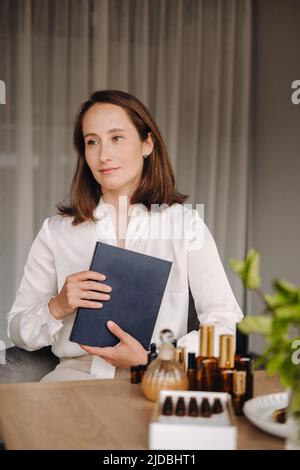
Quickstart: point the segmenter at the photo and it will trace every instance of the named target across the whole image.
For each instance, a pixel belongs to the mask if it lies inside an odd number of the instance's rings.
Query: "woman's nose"
[[[103,145],[99,146],[99,160],[102,162],[109,160],[111,160],[109,149],[107,145]]]

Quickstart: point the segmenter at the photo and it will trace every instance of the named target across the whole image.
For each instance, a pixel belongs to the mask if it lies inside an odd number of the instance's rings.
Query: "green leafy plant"
[[[264,336],[266,340],[266,347],[261,357],[256,362],[256,366],[264,364],[269,375],[279,374],[282,384],[289,388],[294,387],[300,380],[300,360],[299,356],[300,344],[300,288],[284,280],[276,279],[273,281],[274,293],[273,295],[264,294],[261,289],[260,272],[260,255],[258,251],[251,249],[244,260],[240,261],[235,259],[230,260],[231,267],[240,277],[246,288],[255,291],[262,301],[264,306],[262,313],[259,315],[247,316],[239,323],[238,328],[241,332],[247,335],[254,333],[259,334]]]

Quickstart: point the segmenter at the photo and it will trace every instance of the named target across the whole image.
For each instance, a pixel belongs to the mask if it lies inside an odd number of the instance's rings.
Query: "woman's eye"
[[[97,145],[97,141],[93,139],[87,141],[87,145],[90,147],[95,147],[93,146]]]
[[[113,139],[114,140],[117,142],[121,141],[117,139],[123,139],[123,137],[121,136],[114,136]]]

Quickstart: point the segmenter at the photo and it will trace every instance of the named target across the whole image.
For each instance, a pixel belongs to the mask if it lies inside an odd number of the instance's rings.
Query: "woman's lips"
[[[113,172],[117,170],[118,169],[119,169],[119,167],[117,168],[110,168],[101,170],[99,171],[103,174],[108,174]]]

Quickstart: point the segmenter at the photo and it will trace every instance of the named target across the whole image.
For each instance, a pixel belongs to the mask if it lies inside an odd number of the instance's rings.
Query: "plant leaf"
[[[260,334],[266,336],[270,336],[272,329],[272,317],[265,315],[261,315],[257,316],[246,316],[238,325],[238,329],[243,333],[247,335],[251,333],[255,333]]]
[[[268,360],[266,369],[269,375],[273,375],[280,370],[285,360],[287,355],[285,351],[279,351],[278,353],[274,353],[272,357]]]
[[[285,296],[291,298],[298,297],[300,293],[300,289],[293,284],[287,281],[280,279],[274,279],[273,283],[275,290],[279,292]]]
[[[296,383],[296,380],[299,380],[299,365],[297,365],[293,364],[292,360],[290,355],[288,355],[282,364],[279,371],[280,379],[283,385],[290,388],[291,387]]]
[[[287,296],[280,293],[277,293],[273,295],[264,295],[264,298],[267,303],[267,304],[272,310],[278,307],[288,305],[286,304],[291,304],[291,301]]]
[[[292,304],[292,305],[277,307],[274,311],[275,316],[279,319],[283,319],[288,320],[291,322],[299,322],[300,324],[300,304]]]
[[[252,289],[257,289],[260,285],[260,253],[252,248],[248,253],[244,261],[242,261],[235,259],[231,259],[230,262],[233,271],[237,273],[240,277],[244,283],[247,288]]]
[[[295,388],[300,382],[300,375],[299,352],[293,345],[295,339],[290,339],[293,334],[292,329],[300,326],[300,288],[282,279],[274,279],[273,284],[275,291],[274,295],[266,295],[259,289],[260,283],[260,253],[253,249],[247,253],[245,260],[241,261],[234,259],[230,260],[231,267],[240,277],[246,287],[250,289],[256,290],[260,297],[264,299],[267,306],[267,313],[256,316],[246,316],[238,325],[238,329],[243,333],[247,335],[253,333],[265,336],[266,340],[266,347],[259,359],[255,361],[255,367],[258,364],[265,364],[268,375],[279,374],[282,384],[287,387]],[[295,405],[298,411],[300,399]]]

